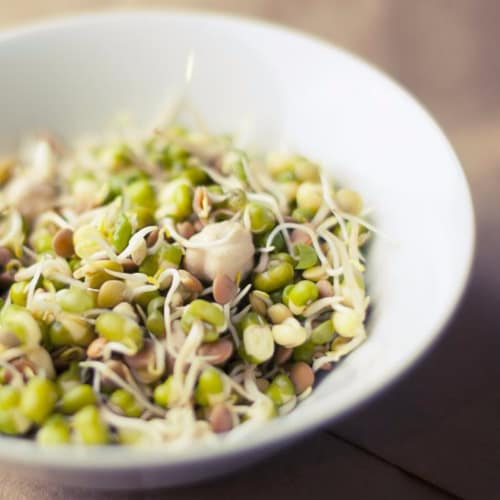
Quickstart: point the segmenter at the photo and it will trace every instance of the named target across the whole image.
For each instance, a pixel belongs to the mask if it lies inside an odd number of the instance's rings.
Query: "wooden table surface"
[[[316,34],[359,54],[391,74],[413,92],[439,120],[461,158],[472,189],[476,212],[478,245],[472,278],[461,307],[438,346],[403,380],[363,408],[269,460],[218,481],[176,490],[123,494],[59,488],[10,478],[0,472],[0,499],[38,499],[172,498],[187,499],[214,498],[339,498],[437,499],[441,498],[500,499],[500,325],[495,310],[500,307],[500,217],[500,67],[499,44],[500,1],[494,0],[429,0],[418,2],[410,0],[308,0],[195,0],[181,2],[159,1],[147,3],[151,6],[186,6],[222,10],[267,18]],[[143,5],[140,1],[71,0],[17,0],[13,2],[0,1],[0,28],[66,12]]]

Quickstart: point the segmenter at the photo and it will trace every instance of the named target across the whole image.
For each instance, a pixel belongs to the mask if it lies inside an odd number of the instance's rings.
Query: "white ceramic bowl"
[[[383,74],[344,51],[310,37],[260,22],[207,14],[153,11],[91,15],[10,31],[0,35],[0,152],[13,148],[20,137],[39,129],[50,130],[68,139],[83,133],[103,130],[119,111],[129,111],[143,124],[155,115],[168,93],[182,84],[187,54],[194,49],[195,65],[189,99],[215,131],[234,131],[244,120],[254,124],[252,139],[261,149],[276,148],[283,143],[320,161],[341,182],[357,188],[375,210],[373,217],[377,226],[390,238],[375,237],[369,258],[369,284],[374,306],[369,325],[369,340],[326,377],[308,400],[289,416],[271,422],[241,442],[228,442],[215,449],[190,448],[174,454],[162,449],[132,450],[115,447],[96,449],[39,449],[32,442],[0,438],[0,464],[16,472],[67,484],[108,488],[148,487],[186,483],[232,470],[256,459],[334,419],[380,391],[412,365],[435,340],[456,307],[468,277],[473,251],[474,234],[473,211],[467,184],[455,154],[438,126],[414,99]]]

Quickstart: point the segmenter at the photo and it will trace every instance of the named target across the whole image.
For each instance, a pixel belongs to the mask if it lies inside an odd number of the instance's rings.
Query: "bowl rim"
[[[320,49],[337,52],[363,67],[383,80],[411,106],[417,108],[442,142],[442,147],[448,150],[449,160],[446,167],[452,169],[459,178],[462,202],[468,219],[462,221],[461,229],[466,236],[467,245],[464,262],[454,288],[430,334],[423,339],[410,355],[379,377],[376,383],[368,383],[358,391],[349,405],[332,413],[327,403],[308,416],[308,422],[288,421],[284,426],[281,418],[265,424],[271,431],[258,436],[252,435],[252,442],[235,441],[224,448],[191,446],[175,452],[157,448],[144,448],[148,453],[134,452],[134,460],[130,461],[130,453],[123,453],[123,447],[101,446],[87,448],[70,445],[42,449],[33,442],[24,439],[0,436],[0,463],[72,471],[94,470],[107,471],[113,469],[128,470],[146,467],[151,470],[174,466],[187,466],[210,459],[227,459],[244,452],[248,453],[272,447],[289,440],[295,440],[308,433],[349,413],[368,402],[406,375],[440,339],[459,306],[469,282],[475,255],[476,227],[473,202],[467,178],[455,151],[435,119],[420,101],[391,76],[377,66],[354,53],[319,36],[254,16],[242,15],[192,8],[124,8],[85,11],[59,16],[50,16],[17,26],[0,29],[0,45],[14,39],[77,25],[85,25],[112,19],[125,20],[135,17],[163,17],[180,16],[184,18],[218,20],[230,24],[241,24],[264,29],[314,44]]]

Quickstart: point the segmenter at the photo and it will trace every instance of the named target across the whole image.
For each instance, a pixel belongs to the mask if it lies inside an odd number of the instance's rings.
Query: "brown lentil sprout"
[[[314,373],[312,369],[307,363],[301,361],[295,363],[291,366],[289,375],[292,382],[294,386],[296,394],[300,394],[304,392],[307,388],[311,387],[314,383],[315,378]]]
[[[292,242],[295,244],[299,243],[309,245],[313,242],[312,241],[310,235],[306,232],[299,229],[294,229],[292,232],[290,237]]]
[[[275,357],[275,361],[278,365],[282,365],[289,361],[293,353],[293,349],[291,348],[287,348],[283,346],[279,346],[276,351]]]
[[[148,247],[152,247],[153,246],[157,243],[159,235],[159,230],[160,229],[156,228],[147,235],[146,239],[146,243]]]
[[[333,286],[329,281],[325,279],[322,279],[317,282],[317,286],[320,298],[321,297],[329,297],[334,295],[334,290]]]
[[[228,303],[235,298],[238,290],[237,286],[233,280],[224,274],[217,274],[213,282],[213,295],[216,302],[223,305]]]
[[[214,342],[202,344],[198,350],[198,354],[202,356],[213,357],[209,362],[215,365],[221,365],[230,359],[234,351],[234,347],[232,341],[228,339],[223,338],[218,340]]]
[[[212,428],[215,433],[221,433],[229,431],[233,428],[233,418],[230,409],[223,403],[218,403],[211,409],[209,417],[209,422]]]
[[[188,239],[193,235],[194,235],[196,231],[192,223],[188,221],[184,221],[186,222],[181,222],[177,224],[177,230],[180,235],[185,238]]]
[[[130,356],[125,356],[124,359],[128,366],[132,368],[137,369],[146,368],[153,358],[154,358],[155,354],[153,341],[146,339],[144,342],[143,348],[135,354]]]
[[[59,230],[54,236],[52,244],[54,252],[59,256],[65,258],[70,258],[75,254],[75,250],[73,242],[73,231],[69,228],[63,228]]]
[[[9,248],[5,247],[0,247],[0,269],[4,269],[11,260],[13,257],[13,255]]]

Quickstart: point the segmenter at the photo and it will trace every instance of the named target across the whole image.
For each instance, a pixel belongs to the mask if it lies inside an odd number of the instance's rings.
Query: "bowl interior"
[[[129,112],[139,124],[149,125],[164,105],[166,98],[182,89],[188,53],[194,52],[193,75],[187,98],[212,130],[241,133],[247,146],[265,150],[287,147],[318,160],[338,182],[358,189],[373,210],[373,221],[383,234],[374,238],[369,257],[369,289],[374,307],[369,326],[369,340],[325,377],[315,392],[294,413],[251,434],[253,438],[223,444],[228,451],[270,443],[334,418],[382,388],[416,360],[436,337],[459,299],[469,270],[473,244],[473,220],[469,192],[460,166],[446,139],[424,110],[406,93],[379,72],[345,52],[302,35],[268,25],[219,16],[165,12],[134,13],[84,17],[0,35],[0,110],[0,151],[12,151],[22,136],[47,129],[68,140],[83,134],[105,131],[119,112]],[[130,455],[114,449],[86,453],[95,463],[107,461],[107,466],[130,463]],[[0,439],[0,457],[9,449],[11,459],[25,458],[32,444],[9,441],[9,447]],[[37,455],[48,463],[84,464],[80,455],[48,452]],[[134,464],[151,462],[151,452],[134,454]],[[194,458],[193,450],[183,450],[186,459]]]

